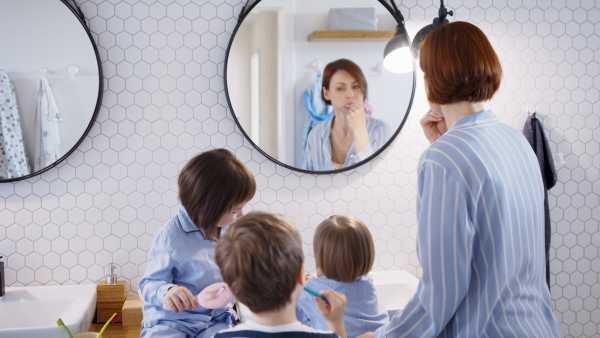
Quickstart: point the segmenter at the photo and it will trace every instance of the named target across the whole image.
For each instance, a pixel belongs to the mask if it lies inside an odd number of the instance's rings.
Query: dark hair
[[[427,99],[433,103],[443,105],[461,101],[480,102],[490,100],[499,88],[502,76],[502,70],[498,57],[486,36],[478,27],[466,22],[453,22],[441,26],[430,32],[425,38],[420,47],[420,66],[424,73],[425,84],[427,91]]]
[[[339,70],[345,70],[353,77],[358,81],[359,85],[364,96],[364,100],[366,101],[368,97],[368,88],[366,79],[360,67],[355,63],[347,59],[338,59],[327,64],[323,72],[322,81],[322,87],[329,90],[330,83],[331,79],[335,73]],[[323,90],[321,90],[321,97],[323,102],[327,105],[331,105],[331,101],[326,99],[324,95]]]
[[[298,277],[304,259],[300,234],[289,218],[282,215],[254,211],[247,214],[232,224],[217,243],[215,251],[215,261],[219,268],[224,281],[229,285],[234,295],[254,313],[279,310],[289,303],[298,282]]]
[[[236,205],[251,200],[256,190],[256,183],[254,177],[248,168],[242,163],[229,151],[225,149],[215,149],[200,154],[191,159],[183,168],[178,178],[179,198],[181,203],[196,226],[204,231],[207,239],[216,240],[219,236],[219,230],[217,226],[220,219]]]
[[[320,272],[328,278],[344,282],[353,282],[359,277],[368,273],[371,269],[373,265],[375,256],[375,251],[373,239],[371,233],[363,222],[353,216],[333,215],[319,224],[315,232],[313,246],[316,265]]]

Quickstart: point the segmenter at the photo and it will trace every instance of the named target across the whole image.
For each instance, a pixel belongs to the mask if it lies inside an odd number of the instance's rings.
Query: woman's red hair
[[[462,101],[481,102],[490,100],[499,88],[502,76],[502,70],[498,57],[486,36],[478,27],[466,22],[454,22],[437,27],[427,35],[421,45],[420,52],[420,66],[424,73],[427,98],[430,102],[442,105]]]
[[[350,60],[346,59],[338,59],[327,64],[323,72],[322,83],[322,88],[329,90],[330,86],[331,79],[335,73],[339,70],[344,70],[350,74],[358,82],[364,97],[364,101],[367,101],[368,97],[368,88],[366,79],[361,69],[357,64]],[[323,102],[327,105],[331,105],[331,101],[325,98],[324,92],[325,91],[321,90],[321,97]]]

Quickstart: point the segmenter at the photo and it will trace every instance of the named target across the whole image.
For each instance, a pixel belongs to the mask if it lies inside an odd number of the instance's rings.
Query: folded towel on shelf
[[[329,12],[329,22],[330,30],[365,30],[372,31],[377,30],[377,24],[378,20],[376,14],[376,7],[340,7],[338,8],[331,8]]]

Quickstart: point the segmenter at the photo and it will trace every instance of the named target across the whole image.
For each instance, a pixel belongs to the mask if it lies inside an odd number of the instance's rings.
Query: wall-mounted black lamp
[[[411,72],[413,69],[412,55],[410,49],[410,42],[404,24],[404,18],[400,11],[393,0],[389,0],[391,6],[385,1],[380,1],[392,14],[398,23],[394,37],[388,42],[384,50],[384,60],[383,64],[386,70],[396,73],[402,73]]]
[[[434,29],[444,24],[448,23],[450,22],[446,19],[447,15],[453,16],[453,10],[448,11],[444,5],[444,1],[441,0],[441,5],[438,12],[438,17],[434,19],[432,24],[426,26],[419,30],[415,36],[410,49],[414,58],[418,60],[418,54],[420,45],[427,34]]]

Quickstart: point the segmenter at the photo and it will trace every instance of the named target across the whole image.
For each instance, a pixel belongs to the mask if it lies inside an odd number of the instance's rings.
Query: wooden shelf
[[[349,39],[356,40],[366,41],[389,40],[394,36],[395,32],[393,31],[315,31],[308,35],[308,41],[348,41]]]

